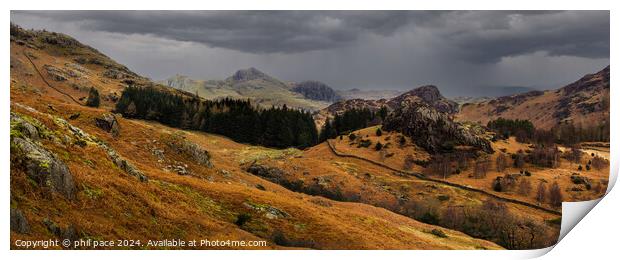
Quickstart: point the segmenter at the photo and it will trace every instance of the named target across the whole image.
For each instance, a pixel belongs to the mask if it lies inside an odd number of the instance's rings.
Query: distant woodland
[[[318,134],[314,122],[310,113],[285,107],[278,108],[262,109],[253,106],[249,100],[241,100],[225,99],[214,101],[202,100],[197,97],[186,97],[149,87],[128,87],[123,92],[121,97],[116,106],[116,111],[126,117],[158,121],[163,124],[184,129],[198,130],[223,135],[239,142],[279,148],[292,147],[304,148],[317,144]]]

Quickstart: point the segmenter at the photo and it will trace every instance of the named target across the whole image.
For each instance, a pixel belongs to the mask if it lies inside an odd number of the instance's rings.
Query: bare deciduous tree
[[[556,182],[554,182],[551,187],[549,191],[549,198],[551,205],[552,205],[556,207],[562,206],[561,205],[563,198],[559,184]]]
[[[405,157],[404,162],[403,169],[408,171],[412,169],[415,163],[415,160],[413,156],[409,154],[408,153]]]
[[[490,167],[490,162],[488,158],[484,157],[477,160],[476,161],[474,167],[473,177],[479,179],[485,178]]]
[[[581,160],[582,156],[582,152],[579,148],[578,146],[574,145],[573,147],[572,145],[569,154],[568,152],[567,159],[572,163],[570,164],[575,163],[579,164]]]
[[[522,168],[525,164],[525,155],[523,151],[521,150],[519,150],[514,156],[514,163],[513,161],[514,167],[518,168]]]
[[[546,187],[545,183],[541,181],[538,186],[536,196],[536,200],[541,203],[545,202],[546,198]]]
[[[609,162],[608,160],[604,158],[599,156],[595,156],[591,161],[592,162],[591,165],[594,169],[599,170],[601,170],[606,168],[609,166]]]
[[[532,188],[530,180],[526,178],[522,178],[519,184],[519,189],[518,191],[520,195],[527,196],[531,193]]]
[[[497,156],[496,161],[496,168],[497,172],[502,172],[506,169],[507,165],[507,157],[502,153],[501,153]]]
[[[436,156],[431,164],[431,168],[434,174],[440,176],[445,179],[446,178],[450,175],[451,171],[451,161],[449,156],[441,155],[440,156]]]

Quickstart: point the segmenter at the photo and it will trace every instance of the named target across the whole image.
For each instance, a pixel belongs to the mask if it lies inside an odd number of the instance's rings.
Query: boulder
[[[168,165],[163,169],[166,171],[171,171],[176,173],[179,175],[188,175],[189,173],[189,172],[186,167],[187,166],[179,165]]]
[[[69,117],[70,120],[74,120],[76,119],[81,115],[80,112],[76,112],[76,113],[71,114]]]
[[[43,67],[52,78],[53,80],[58,81],[65,81],[67,80],[67,76],[64,71],[54,66],[50,65],[44,65]]]
[[[127,76],[122,72],[114,69],[107,69],[103,74],[104,77],[112,79],[123,79]]]
[[[120,125],[115,116],[116,115],[110,114],[105,114],[101,117],[95,118],[95,122],[96,126],[102,129],[107,132],[112,134],[113,137],[118,137],[120,134]]]
[[[61,228],[54,222],[51,220],[47,218],[46,218],[42,220],[43,224],[46,227],[50,233],[56,236],[60,236],[62,232]]]
[[[71,173],[65,163],[59,159],[55,155],[36,143],[27,138],[12,137],[10,145],[16,149],[14,154],[15,158],[14,162],[23,168],[30,179],[34,180],[40,187],[49,187],[50,189],[63,195],[68,199],[75,199],[76,186]]]
[[[30,227],[27,220],[21,211],[17,209],[11,208],[10,211],[10,230],[19,233],[27,233],[30,231]]]
[[[46,218],[42,220],[43,224],[48,230],[51,234],[64,240],[68,240],[72,242],[80,239],[80,237],[76,228],[73,224],[68,225],[66,228],[62,228],[56,223],[48,218]]]
[[[11,113],[10,117],[11,123],[11,136],[20,136],[34,140],[39,140],[41,136],[39,135],[41,134],[39,129],[42,126],[36,121],[31,122],[18,115],[15,113]]]
[[[142,182],[147,182],[149,178],[145,175],[132,164],[125,159],[119,155],[112,149],[107,147],[107,151],[108,155],[114,164],[122,170],[130,175],[135,177]]]
[[[264,216],[269,219],[273,219],[286,218],[290,216],[287,212],[278,208],[274,207],[270,205],[244,202],[243,205],[249,208],[259,212],[264,212]]]
[[[194,161],[201,165],[211,168],[212,164],[210,160],[210,155],[208,151],[204,150],[197,145],[178,136],[174,136],[172,139],[166,142],[167,145],[178,154],[183,154],[189,157]]]

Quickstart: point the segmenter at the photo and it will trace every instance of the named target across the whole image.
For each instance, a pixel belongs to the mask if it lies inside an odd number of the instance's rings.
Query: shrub
[[[501,185],[501,180],[499,178],[501,177],[496,178],[493,182],[493,190],[497,192],[502,192],[503,190],[502,183]]]
[[[519,150],[517,153],[512,155],[513,159],[513,163],[514,167],[518,168],[522,168],[524,166],[525,162],[525,155],[522,150]]]
[[[406,144],[406,138],[404,136],[400,135],[399,138],[398,142],[401,148],[402,147]]]
[[[251,215],[247,213],[242,213],[237,216],[237,220],[236,218],[235,224],[240,227],[251,220]]]
[[[382,142],[377,142],[374,148],[376,151],[380,151],[383,147],[384,146],[380,143]]]
[[[376,132],[376,136],[381,136],[382,134],[381,128],[377,128]]]
[[[506,156],[502,153],[501,153],[497,156],[496,161],[496,168],[497,172],[502,172],[506,169],[507,165],[507,160]]]
[[[431,229],[431,234],[432,234],[438,237],[445,238],[448,236],[441,230],[437,229],[433,229],[432,231]]]
[[[437,198],[439,201],[446,201],[450,199],[450,196],[449,195],[445,195],[441,194],[443,195],[438,195]]]
[[[591,165],[594,169],[599,170],[603,169],[609,166],[609,161],[606,159],[599,156],[596,156],[592,158],[592,163]]]
[[[404,170],[411,170],[414,164],[415,164],[415,160],[413,156],[409,154],[408,153],[405,157],[403,167]]]
[[[99,107],[100,103],[100,99],[98,91],[93,87],[91,87],[89,91],[89,94],[86,103],[87,106],[92,107]]]
[[[348,137],[350,141],[354,141],[357,137],[354,133],[350,133],[348,136]]]
[[[369,147],[372,143],[370,140],[366,139],[362,140],[361,140],[358,145],[358,149],[359,147],[363,147],[365,148]]]
[[[547,223],[554,225],[559,225],[557,226],[561,225],[561,222],[562,218],[560,217],[552,219],[549,220],[546,220]]]
[[[485,178],[490,167],[490,162],[488,158],[484,157],[477,160],[476,161],[474,167],[473,177],[478,179]]]
[[[527,196],[531,193],[532,188],[530,180],[528,179],[522,178],[519,184],[519,189],[518,191],[520,195]]]
[[[579,165],[577,169],[580,171],[584,170],[583,169],[582,165]]]
[[[429,211],[425,213],[419,218],[420,221],[428,224],[437,225],[439,221],[439,219],[436,213],[434,212]]]

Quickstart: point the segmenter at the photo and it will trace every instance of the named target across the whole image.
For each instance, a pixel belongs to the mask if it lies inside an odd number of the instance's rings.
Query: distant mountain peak
[[[331,102],[336,102],[342,98],[330,87],[324,83],[319,81],[311,80],[296,83],[292,90],[294,92],[302,94],[306,98],[314,100],[324,101]]]
[[[258,79],[270,79],[272,78],[268,75],[257,69],[253,67],[251,67],[247,69],[241,69],[235,72],[230,78],[231,79],[238,82],[242,81],[246,81]]]

